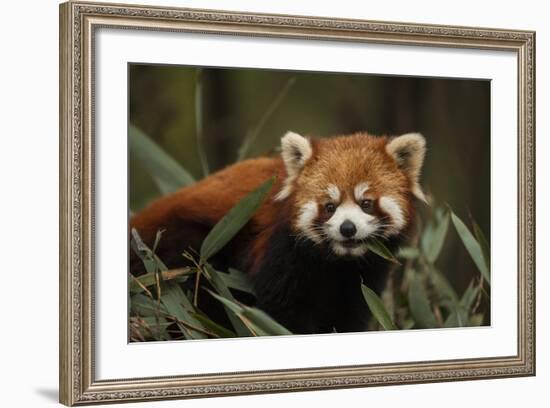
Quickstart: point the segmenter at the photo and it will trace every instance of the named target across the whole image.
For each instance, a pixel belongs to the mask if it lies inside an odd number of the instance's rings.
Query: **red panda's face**
[[[289,132],[282,138],[282,154],[288,174],[284,186],[277,196],[278,200],[292,200],[293,212],[293,227],[298,237],[309,240],[317,244],[325,244],[337,256],[363,256],[367,251],[366,240],[370,237],[388,238],[402,234],[409,226],[412,214],[412,196],[424,199],[418,180],[425,150],[424,138],[418,134],[409,134],[391,139],[360,134],[339,137],[312,142],[302,136]]]

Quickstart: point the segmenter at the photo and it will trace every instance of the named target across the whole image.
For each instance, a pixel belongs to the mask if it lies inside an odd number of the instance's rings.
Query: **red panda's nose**
[[[357,230],[355,224],[349,220],[345,220],[340,226],[340,233],[346,238],[350,238],[354,236],[356,234]]]

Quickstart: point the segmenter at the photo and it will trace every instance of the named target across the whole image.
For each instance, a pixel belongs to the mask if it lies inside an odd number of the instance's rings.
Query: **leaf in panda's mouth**
[[[374,237],[370,237],[366,242],[367,248],[374,253],[387,260],[396,264],[401,265],[401,264],[398,260],[388,248],[378,239]]]

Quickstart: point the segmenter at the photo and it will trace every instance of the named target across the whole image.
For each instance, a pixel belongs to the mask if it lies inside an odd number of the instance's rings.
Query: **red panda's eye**
[[[335,212],[336,208],[336,206],[332,203],[328,203],[325,205],[325,209],[327,213],[332,214]]]
[[[374,208],[374,204],[373,200],[367,199],[360,201],[360,204],[361,208],[364,212],[368,213],[372,212]]]

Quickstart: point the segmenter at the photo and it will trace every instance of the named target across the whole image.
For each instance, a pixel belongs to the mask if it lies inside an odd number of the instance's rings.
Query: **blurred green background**
[[[243,140],[258,135],[250,145],[246,157],[274,153],[282,135],[288,130],[316,137],[329,137],[333,135],[364,131],[377,135],[397,135],[409,132],[420,132],[426,137],[428,149],[422,177],[422,185],[435,204],[448,204],[464,221],[472,218],[478,223],[490,242],[490,81],[475,80],[401,77],[358,74],[301,72],[247,69],[202,68],[178,66],[131,64],[129,68],[129,121],[149,136],[197,179],[204,177],[197,142],[197,126],[202,129],[203,147],[211,173],[238,160]],[[478,271],[455,232],[450,231],[437,263],[454,287],[462,292]],[[148,172],[134,156],[130,153],[130,206],[132,211],[138,211],[161,194]]]

